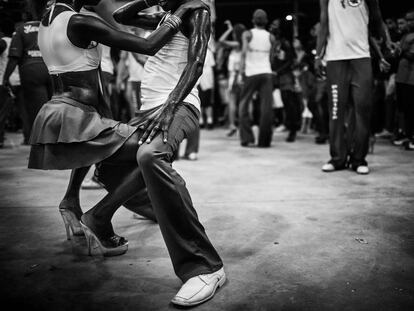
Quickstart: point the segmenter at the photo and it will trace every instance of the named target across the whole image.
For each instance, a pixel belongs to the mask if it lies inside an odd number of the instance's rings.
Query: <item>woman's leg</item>
[[[117,187],[111,189],[109,193],[91,209],[82,216],[82,220],[99,238],[105,238],[113,234],[112,227],[110,224],[113,215],[120,206],[133,197],[141,190],[145,188],[145,184],[140,170],[138,166],[132,165],[133,169],[127,174]],[[116,164],[127,163],[135,164],[137,160],[136,156],[138,149],[138,133],[134,133],[115,154],[103,162]]]
[[[232,129],[236,128],[236,124],[237,102],[237,96],[233,90],[232,90],[229,95],[229,128]]]
[[[78,168],[72,170],[68,186],[65,194],[62,200],[59,205],[59,210],[67,209],[73,212],[79,221],[83,213],[80,204],[79,194],[81,185],[90,168],[90,166],[86,167]]]

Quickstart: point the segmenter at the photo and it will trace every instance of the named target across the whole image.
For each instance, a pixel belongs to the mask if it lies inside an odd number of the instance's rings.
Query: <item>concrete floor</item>
[[[314,146],[312,135],[300,136],[295,144],[284,143],[284,134],[277,134],[271,149],[240,148],[237,138],[227,138],[223,129],[212,131],[203,131],[200,158],[198,162],[178,161],[174,165],[186,180],[201,220],[224,261],[228,281],[212,300],[200,306],[196,310],[224,310],[229,311],[260,310],[414,310],[414,154],[392,146],[386,141],[378,141],[374,155],[368,156],[372,173],[367,176],[359,176],[349,170],[324,175],[319,168],[328,158],[328,146]],[[6,148],[0,151],[0,276],[2,302],[11,304],[8,310],[105,310],[174,310],[169,302],[181,285],[173,272],[165,246],[157,226],[147,221],[134,219],[131,213],[122,207],[116,214],[113,222],[117,232],[130,240],[129,249],[126,255],[107,259],[87,256],[84,240],[67,241],[57,205],[65,190],[69,171],[36,171],[26,169],[29,147],[19,145],[21,138],[19,134],[9,134]],[[82,205],[86,211],[105,193],[101,190],[84,190],[82,194]]]

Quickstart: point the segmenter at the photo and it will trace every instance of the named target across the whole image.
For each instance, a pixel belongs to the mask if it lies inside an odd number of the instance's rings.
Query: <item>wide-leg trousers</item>
[[[172,167],[174,155],[182,140],[198,130],[199,122],[199,111],[191,105],[184,103],[176,112],[168,133],[168,142],[164,143],[161,135],[157,135],[149,144],[145,143],[139,147],[137,155],[138,163],[146,188],[137,190],[137,195],[124,204],[130,209],[157,221],[167,247],[176,274],[184,282],[193,276],[215,272],[223,266],[221,259],[207,236],[203,226],[200,222],[184,180]],[[117,186],[121,178],[131,170],[130,166],[119,166],[102,163],[98,168],[98,176],[108,190]],[[136,116],[129,124],[139,126],[155,109],[150,110],[138,111]]]
[[[329,109],[330,119],[329,128],[331,163],[337,168],[343,168],[349,162],[353,168],[367,164],[366,159],[369,147],[370,125],[372,106],[372,97],[373,83],[371,58],[362,58],[356,59],[333,61],[327,61],[327,75],[329,98]]]
[[[251,127],[251,118],[249,112],[249,105],[254,94],[257,90],[260,100],[260,115],[259,128],[258,147],[268,147],[271,145],[272,137],[272,129],[273,115],[272,111],[273,99],[273,91],[272,74],[258,74],[246,78],[242,91],[239,107],[239,116],[240,138],[242,144],[245,144],[254,142],[254,136]]]

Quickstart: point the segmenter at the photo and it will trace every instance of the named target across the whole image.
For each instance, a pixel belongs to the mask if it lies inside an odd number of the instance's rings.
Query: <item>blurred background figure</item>
[[[42,105],[50,99],[52,93],[51,82],[46,66],[43,61],[37,42],[37,36],[41,17],[45,8],[34,1],[27,1],[31,19],[20,25],[16,30],[11,41],[8,54],[8,61],[3,78],[3,85],[7,86],[11,85],[10,77],[17,66],[18,66],[21,82],[23,101],[21,116],[23,123],[23,131],[24,137],[23,144],[28,144],[28,140],[30,136],[31,129],[35,118]]]
[[[284,109],[284,128],[278,130],[288,130],[288,135],[286,138],[286,142],[294,142],[296,138],[296,132],[301,128],[301,99],[298,92],[299,90],[299,85],[293,73],[293,68],[295,60],[295,52],[291,43],[283,37],[279,27],[279,21],[275,19],[272,23],[270,28],[271,32],[275,34],[276,40],[275,46],[272,55],[272,69],[276,76],[277,81],[276,84],[280,90],[282,100]]]
[[[272,73],[270,61],[270,54],[275,43],[275,37],[265,29],[268,22],[267,12],[258,8],[253,14],[252,20],[253,28],[243,33],[242,38],[243,44],[242,49],[241,72],[245,77],[241,97],[239,111],[239,122],[241,146],[245,147],[255,142],[254,135],[251,126],[251,118],[249,114],[249,104],[255,92],[258,92],[258,96],[260,100],[260,122],[258,138],[258,147],[270,147],[272,139],[272,120],[273,92]]]
[[[232,22],[228,20],[225,22],[227,29],[219,39],[219,44],[231,50],[228,59],[228,84],[227,88],[228,94],[228,129],[227,136],[233,136],[237,131],[237,125],[236,121],[241,92],[242,83],[241,68],[242,44],[242,35],[246,28],[243,24],[237,24],[233,27]],[[231,34],[231,40],[228,39]]]
[[[198,82],[199,83],[198,87],[199,95],[201,103],[200,120],[200,127],[203,128],[212,129],[214,124],[213,114],[214,96],[214,86],[215,82],[214,77],[215,56],[214,58],[215,48],[214,39],[210,39],[204,63],[203,72]]]
[[[402,138],[404,146],[408,150],[414,150],[414,73],[414,10],[410,10],[405,17],[407,24],[407,33],[402,37],[398,52],[400,59],[398,69],[395,80],[396,80],[396,88],[397,100],[400,111],[403,113],[403,120],[404,122]]]
[[[8,60],[8,55],[11,38],[14,29],[12,23],[2,23],[0,30],[0,148],[3,148],[4,144],[5,136],[5,128],[8,117],[13,105],[18,99],[17,97],[20,93],[19,89],[20,85],[20,79],[16,68],[13,72],[9,78],[7,84],[4,84],[3,79],[7,64]]]

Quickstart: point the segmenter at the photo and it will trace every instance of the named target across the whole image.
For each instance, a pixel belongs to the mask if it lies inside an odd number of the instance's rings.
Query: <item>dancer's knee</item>
[[[150,167],[153,165],[156,159],[154,151],[152,148],[146,148],[148,147],[144,144],[138,149],[137,156],[137,160],[139,167],[141,167],[143,169]]]

